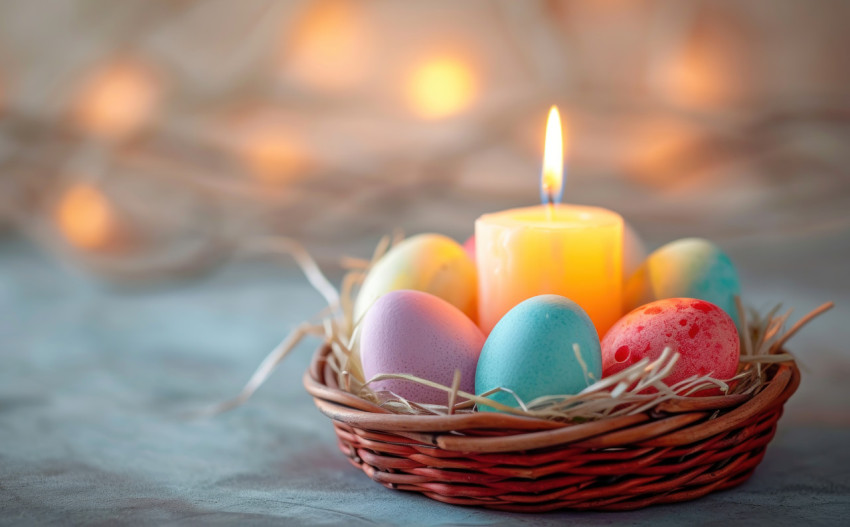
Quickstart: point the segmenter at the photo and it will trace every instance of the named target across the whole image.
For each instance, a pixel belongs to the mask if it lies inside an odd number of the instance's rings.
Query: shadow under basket
[[[767,367],[768,380],[756,395],[707,397],[663,402],[652,411],[635,415],[609,418],[578,424],[565,424],[534,418],[495,413],[468,413],[440,416],[395,414],[340,389],[326,359],[331,348],[324,346],[317,351],[303,381],[320,411],[332,420],[342,452],[372,479],[390,488],[418,492],[441,502],[520,512],[537,512],[561,509],[630,510],[656,504],[686,501],[746,482],[763,457],[786,402],[799,385],[800,373],[793,361]]]

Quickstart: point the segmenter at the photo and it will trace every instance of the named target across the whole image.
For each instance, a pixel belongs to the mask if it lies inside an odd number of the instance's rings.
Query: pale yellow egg
[[[359,321],[376,300],[386,293],[397,290],[414,290],[423,291],[439,297],[455,306],[473,320],[477,320],[477,274],[475,266],[460,244],[445,236],[437,234],[421,234],[407,239],[390,250],[370,270],[358,294],[354,308],[354,319]]]

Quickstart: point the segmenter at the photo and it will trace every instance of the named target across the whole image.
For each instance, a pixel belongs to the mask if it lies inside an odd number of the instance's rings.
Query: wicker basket
[[[662,503],[685,501],[740,484],[753,473],[774,433],[785,402],[799,386],[800,373],[793,361],[769,367],[769,381],[757,395],[709,397],[664,402],[651,412],[570,425],[532,418],[490,413],[472,413],[441,416],[399,415],[340,390],[326,360],[330,347],[319,348],[303,381],[321,412],[332,419],[342,452],[372,479],[390,488],[418,492],[439,501],[511,511],[534,512],[562,509],[627,510]]]

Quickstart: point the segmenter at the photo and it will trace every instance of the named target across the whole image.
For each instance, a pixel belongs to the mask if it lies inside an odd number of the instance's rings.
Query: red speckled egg
[[[656,359],[667,345],[680,353],[681,357],[670,374],[665,380],[666,384],[671,385],[693,376],[709,374],[716,379],[728,379],[735,375],[738,366],[740,350],[739,336],[734,322],[726,312],[714,304],[702,300],[687,298],[671,298],[657,301],[644,305],[630,312],[611,327],[601,342],[604,377],[622,370],[645,357]]]

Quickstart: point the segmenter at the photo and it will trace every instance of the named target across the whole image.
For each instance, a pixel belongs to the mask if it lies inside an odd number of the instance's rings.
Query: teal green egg
[[[624,312],[629,312],[638,307],[657,300],[672,298],[695,298],[715,304],[729,314],[740,329],[739,319],[734,296],[740,296],[740,283],[737,271],[728,256],[714,244],[704,239],[696,238],[686,238],[669,243],[653,252],[627,281],[624,293]]]
[[[510,310],[496,325],[485,342],[478,361],[475,380],[475,392],[479,396],[497,387],[510,389],[526,403],[543,396],[575,394],[601,378],[602,364],[600,342],[592,321],[580,306],[565,297],[550,294],[537,296],[524,301]],[[520,406],[509,392],[500,391],[486,397],[514,408]],[[479,403],[478,408],[482,411],[498,411]],[[579,347],[578,357],[574,349],[574,343]]]

